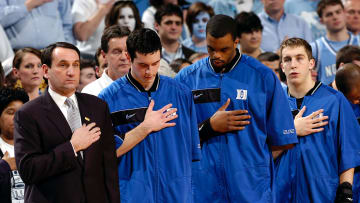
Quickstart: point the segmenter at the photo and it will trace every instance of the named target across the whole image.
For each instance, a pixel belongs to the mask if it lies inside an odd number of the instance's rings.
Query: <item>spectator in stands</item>
[[[360,49],[358,46],[350,45],[346,45],[337,52],[336,57],[336,73],[344,64],[351,63],[352,63],[360,66]],[[329,85],[335,89],[337,89],[336,83],[335,80]]]
[[[20,81],[22,87],[28,95],[30,100],[34,99],[40,95],[41,93],[40,89],[39,89],[42,82],[44,73],[42,68],[41,57],[41,52],[37,49],[26,47],[28,48],[19,49],[15,54],[13,62],[13,70],[14,74]]]
[[[14,56],[14,52],[13,51],[10,43],[1,25],[0,26],[0,61],[3,61],[9,58]]]
[[[92,59],[97,49],[100,45],[100,39],[105,26],[104,21],[106,15],[108,14],[114,3],[114,0],[107,0],[103,1],[95,0],[75,0],[71,12],[72,16],[74,25],[73,26],[74,33],[77,40],[77,46],[80,50],[83,58]]]
[[[137,9],[135,4],[131,1],[119,1],[114,4],[114,5],[108,14],[106,15],[105,19],[105,23],[106,27],[107,27],[118,24],[118,25],[128,27],[128,28],[131,32],[135,30],[143,27],[143,23],[141,21],[138,9]]]
[[[96,74],[97,78],[100,78],[102,76],[103,72],[108,66],[108,64],[106,60],[105,61],[105,57],[101,54],[101,47],[99,47],[96,52],[95,55]]]
[[[358,35],[360,32],[360,1],[358,0],[343,0],[344,3],[346,18],[347,29],[353,33],[354,35]]]
[[[183,15],[180,7],[173,4],[168,4],[158,9],[155,15],[156,22],[155,25],[155,29],[157,30],[160,37],[163,48],[162,49],[162,57],[166,62],[171,63],[174,59],[181,58],[189,59],[190,56],[196,52],[184,46],[180,42],[180,36],[182,31],[183,19]]]
[[[188,4],[185,0],[149,0],[151,6],[147,8],[144,12],[142,16],[142,22],[144,23],[144,27],[147,28],[149,28],[155,30],[155,22],[156,22],[155,18],[155,14],[157,10],[158,9],[162,6],[164,6],[168,4],[179,5],[177,6],[183,7]],[[182,30],[181,37],[181,41],[186,39],[190,37],[190,33],[189,32],[187,26],[184,25]],[[186,16],[186,9],[182,10],[184,18],[185,20]]]
[[[188,10],[187,12],[186,23],[188,27],[192,37],[187,39],[182,42],[183,45],[192,49],[197,52],[203,52],[207,53],[206,38],[206,25],[209,20],[214,14],[214,12],[212,8],[204,3],[200,2],[195,2],[197,3],[192,4]]]
[[[77,92],[81,92],[84,87],[97,79],[96,77],[95,62],[90,60],[89,60],[84,59],[80,60],[80,74],[79,85],[77,88]]]
[[[343,67],[337,71],[335,82],[336,80],[336,85],[337,89],[343,93],[352,104],[360,105],[360,86],[359,88],[360,81],[360,66],[357,65],[352,63],[347,63],[341,66]],[[357,115],[358,118],[360,115]],[[359,105],[358,108],[360,107]]]
[[[286,0],[284,5],[285,13],[296,15],[300,17],[306,21],[310,27],[312,36],[312,40],[315,40],[326,34],[326,27],[322,24],[320,23],[320,19],[316,12],[317,6],[320,1],[321,0]]]
[[[237,15],[235,19],[237,23],[237,29],[240,46],[241,52],[242,53],[253,57],[256,58],[263,52],[260,47],[262,39],[262,37],[263,27],[259,18],[255,13],[251,12],[241,12],[241,13]]]
[[[102,90],[108,86],[114,81],[128,73],[130,66],[130,62],[127,54],[126,41],[130,33],[129,29],[126,27],[122,27],[118,25],[114,25],[105,29],[101,39],[101,53],[104,57],[108,64],[108,67],[104,71],[101,77],[89,84],[83,88],[82,93],[86,93],[91,94],[97,96]]]
[[[318,5],[317,12],[321,22],[326,26],[326,36],[321,37],[311,44],[312,48],[312,53],[316,61],[316,65],[317,79],[323,83],[327,85],[334,81],[336,72],[336,53],[343,47],[347,45],[358,45],[359,43],[357,37],[354,36],[347,30],[346,25],[344,7],[341,0],[321,0]]]
[[[24,202],[24,184],[19,175],[17,169],[15,162],[14,153],[14,124],[13,119],[16,111],[25,103],[29,100],[28,95],[21,89],[4,88],[0,90],[0,202],[5,203],[10,203],[15,202],[20,203]]]
[[[176,5],[178,5],[179,0],[149,0],[150,5],[144,12],[142,16],[142,22],[144,23],[144,27],[146,28],[155,29],[154,25],[155,23],[155,14],[157,10],[158,9],[163,5],[169,4],[170,3]]]
[[[284,11],[284,0],[279,0],[275,1],[271,0],[263,0],[264,6],[264,11],[258,15],[264,28],[263,33],[263,39],[261,44],[261,48],[266,51],[276,52],[278,49],[282,41],[287,38],[296,37],[302,38],[310,42],[312,41],[312,37],[310,29],[308,24],[301,18],[292,14],[286,13]]]
[[[25,47],[31,47],[39,49],[43,48],[52,43],[59,41],[64,41],[73,43],[74,39],[72,30],[71,7],[71,2],[67,0],[68,1],[38,0],[10,0],[6,1],[0,1],[0,23],[3,27],[11,44],[13,49],[19,49]]]
[[[187,60],[188,59],[179,58],[177,59],[175,59],[170,65],[171,69],[175,72],[177,73],[182,69],[192,64],[191,61]]]
[[[266,66],[273,70],[274,72],[278,77],[280,80],[280,73],[279,75],[280,68],[279,66],[280,62],[280,58],[278,54],[271,52],[263,52],[265,53],[261,53],[257,58],[258,60]]]

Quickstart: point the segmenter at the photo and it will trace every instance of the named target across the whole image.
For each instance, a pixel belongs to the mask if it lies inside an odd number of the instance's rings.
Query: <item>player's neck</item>
[[[306,78],[306,80],[301,83],[294,83],[288,82],[288,86],[290,95],[294,96],[296,98],[302,98],[314,87],[315,83],[316,82],[312,80],[311,75],[310,76]]]
[[[336,32],[332,32],[328,31],[327,34],[327,38],[332,41],[344,41],[348,39],[350,37],[348,32],[345,28],[340,31]]]

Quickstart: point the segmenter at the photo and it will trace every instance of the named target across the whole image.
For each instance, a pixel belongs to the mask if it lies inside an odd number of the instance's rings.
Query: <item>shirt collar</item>
[[[314,87],[307,92],[305,96],[310,96],[314,94],[321,85],[322,83],[320,81],[316,81]],[[288,87],[287,89],[288,95],[289,97],[293,97],[290,93]]]
[[[64,104],[65,106],[65,100],[68,98],[65,96],[61,95],[54,91],[49,87],[48,90],[49,93],[52,98],[58,107],[61,108]],[[69,98],[71,98],[74,102],[76,107],[78,108],[77,100],[75,94],[76,93],[72,94]]]
[[[105,80],[113,82],[113,80],[109,77],[107,73],[108,69],[107,67],[106,69],[104,69],[103,73],[100,78],[104,79]]]
[[[129,81],[131,85],[135,87],[139,92],[155,92],[158,88],[160,80],[159,78],[159,74],[157,73],[153,84],[151,88],[148,91],[144,89],[144,87],[136,80],[135,80],[131,74],[130,70],[129,72],[126,76],[127,80]]]
[[[234,58],[233,58],[229,64],[227,64],[224,66],[220,68],[214,68],[211,63],[210,58],[209,59],[209,63],[211,67],[214,71],[214,72],[218,73],[223,72],[221,73],[226,73],[230,71],[237,65],[241,58],[241,54],[240,52],[236,47],[236,54]]]
[[[268,21],[275,22],[279,22],[269,16],[265,11],[265,10],[260,14],[263,15]],[[280,19],[280,20],[285,18],[286,16],[285,9],[283,13],[283,14]]]

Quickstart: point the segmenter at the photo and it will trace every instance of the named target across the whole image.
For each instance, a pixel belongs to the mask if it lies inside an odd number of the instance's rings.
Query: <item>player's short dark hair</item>
[[[184,58],[180,58],[173,60],[169,65],[174,72],[177,73],[180,71],[180,68],[182,64],[187,63],[192,64],[192,62]]]
[[[130,35],[130,30],[126,27],[121,26],[117,25],[112,25],[112,26],[105,28],[105,29],[101,38],[101,49],[106,53],[108,52],[109,48],[109,41],[114,38],[121,38],[126,37]]]
[[[346,63],[345,65],[336,72],[335,81],[337,89],[342,92],[345,96],[349,93],[351,92],[352,88],[357,87],[360,81],[360,68],[358,65],[351,63]]]
[[[336,56],[336,69],[338,70],[341,63],[351,63],[355,60],[356,60],[360,61],[360,48],[357,46],[351,45],[347,45],[345,46],[339,50]]]
[[[235,20],[237,24],[237,31],[238,37],[241,37],[241,34],[246,33],[251,33],[255,31],[262,31],[263,29],[260,18],[253,12],[246,12],[244,11],[240,13],[235,17]]]
[[[159,50],[161,54],[161,51],[162,47],[160,39],[158,35],[155,31],[152,30],[147,28],[141,28],[143,29],[136,30],[131,33],[128,38],[126,42],[127,48],[128,53],[131,59],[132,62],[136,56],[136,52],[142,54],[147,54],[154,53]]]
[[[196,17],[199,13],[204,12],[208,13],[210,17],[214,16],[214,12],[212,7],[205,4],[206,3],[200,2],[196,2],[192,4],[191,5],[188,10],[186,18],[186,23],[188,27],[191,34],[193,33],[193,24],[195,21]]]
[[[271,52],[265,52],[263,53],[262,53],[256,58],[260,61],[268,61],[272,62],[273,61],[280,60],[280,58],[278,54]]]
[[[11,88],[5,87],[0,89],[0,115],[1,115],[3,111],[7,108],[10,103],[14,101],[22,101],[20,102],[25,103],[30,100],[27,94],[23,89],[17,88]]]
[[[22,60],[26,53],[30,53],[35,55],[36,56],[40,59],[41,59],[41,51],[40,51],[37,49],[30,47],[27,47],[20,49],[16,51],[13,61],[13,67],[16,67],[14,68],[19,69],[22,62]]]
[[[156,23],[160,25],[163,17],[166,16],[170,16],[174,15],[180,17],[181,19],[181,23],[183,23],[183,14],[181,8],[179,6],[172,4],[167,4],[162,6],[156,11],[155,15],[155,19]]]
[[[230,33],[234,41],[236,39],[237,35],[237,28],[236,23],[234,19],[226,15],[219,14],[212,17],[211,18],[207,24],[206,29],[206,34],[210,34],[212,37],[216,38],[220,38]]]
[[[341,0],[322,0],[318,3],[317,8],[317,10],[316,10],[319,17],[320,18],[321,18],[323,14],[323,10],[328,6],[339,5],[344,9],[344,6]]]
[[[76,51],[80,60],[80,52],[78,48],[72,44],[65,42],[58,42],[51,44],[42,50],[41,59],[42,64],[46,64],[49,68],[51,68],[52,60],[52,54],[54,49],[57,48],[62,48],[71,49]]]
[[[308,59],[313,59],[312,53],[312,49],[310,45],[306,40],[299,38],[290,38],[283,41],[280,46],[280,59],[282,62],[282,52],[284,48],[290,47],[294,48],[295,47],[304,47],[306,53],[308,57]]]

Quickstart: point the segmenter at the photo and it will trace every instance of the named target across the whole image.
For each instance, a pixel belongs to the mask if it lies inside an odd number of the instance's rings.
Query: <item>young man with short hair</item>
[[[311,44],[312,48],[312,54],[316,61],[316,67],[314,71],[318,72],[317,73],[317,79],[323,83],[327,85],[334,81],[336,72],[336,64],[335,66],[336,56],[337,52],[343,47],[347,45],[359,45],[359,39],[348,31],[346,27],[344,7],[341,0],[321,0],[318,5],[317,10],[318,15],[321,23],[325,25],[327,31],[326,36],[321,37]]]
[[[242,12],[236,16],[235,19],[237,23],[237,28],[239,41],[240,45],[241,53],[245,54],[252,57],[256,58],[263,52],[260,47],[262,39],[262,35],[263,27],[259,18],[255,13],[251,12]]]
[[[351,107],[345,97],[340,93],[325,85],[320,82],[313,82],[311,75],[311,71],[315,65],[315,61],[312,56],[311,46],[304,40],[299,38],[291,38],[284,41],[280,47],[281,64],[282,69],[286,76],[288,88],[286,93],[288,98],[288,102],[295,118],[295,126],[299,142],[294,148],[284,152],[277,162],[277,175],[276,182],[278,194],[277,201],[283,202],[350,202],[352,195],[352,186],[353,182],[354,168],[360,165],[360,140],[358,137],[360,130]],[[301,116],[303,121],[307,119],[309,123],[296,124]],[[307,132],[303,130],[310,127]]]
[[[121,200],[127,202],[193,202],[191,185],[192,181],[191,163],[200,159],[200,153],[199,138],[197,129],[195,108],[190,90],[181,84],[167,77],[158,75],[162,48],[160,39],[155,31],[148,29],[140,29],[131,33],[127,40],[128,57],[131,62],[131,70],[127,75],[117,80],[99,94],[99,97],[106,101],[109,105],[114,127],[117,134],[123,134],[132,129],[136,129],[140,122],[148,117],[145,114],[146,109],[159,109],[160,112],[164,112],[163,118],[176,118],[173,123],[168,123],[168,128],[156,130],[119,158],[119,175]],[[178,114],[173,113],[175,107]],[[127,138],[125,135],[124,142]]]
[[[178,58],[182,58],[189,59],[191,55],[195,53],[194,51],[184,46],[180,42],[180,38],[182,30],[183,22],[183,14],[181,9],[179,6],[172,4],[167,4],[158,9],[155,15],[155,28],[159,35],[163,47],[161,51],[161,57],[169,64],[174,60]]]
[[[216,15],[209,20],[206,29],[206,38],[209,56],[200,60],[179,72],[175,78],[193,90],[193,98],[195,102],[200,138],[202,145],[202,160],[194,166],[193,179],[195,202],[274,202],[273,189],[273,165],[272,150],[279,152],[284,149],[291,148],[293,144],[297,142],[292,116],[280,83],[273,71],[262,64],[256,59],[242,54],[236,49],[238,42],[236,35],[236,21],[230,17],[223,15]]]

